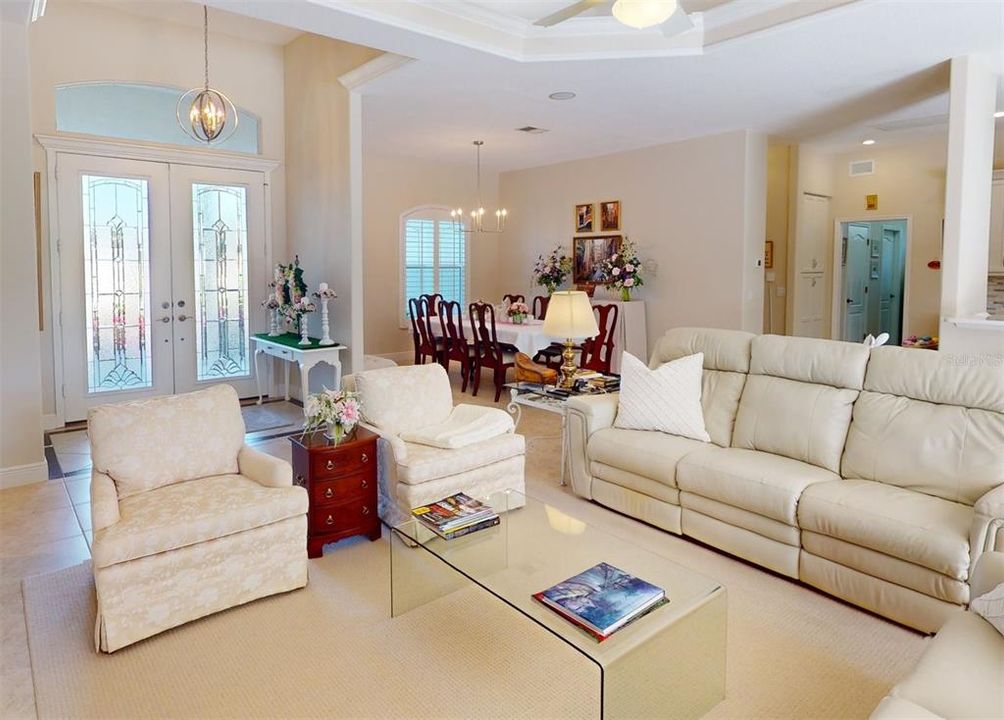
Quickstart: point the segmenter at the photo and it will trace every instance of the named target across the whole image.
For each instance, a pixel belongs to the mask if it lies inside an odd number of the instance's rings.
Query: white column
[[[977,56],[965,56],[951,60],[951,79],[946,184],[941,306],[942,336],[947,318],[971,318],[986,312],[987,292],[989,228],[994,138],[994,112],[996,100],[997,78],[987,63]]]
[[[36,243],[33,210],[29,69],[27,48],[29,3],[21,0],[0,1],[0,183],[0,361],[0,487],[45,480],[47,475],[43,451],[40,361],[40,334],[38,329]]]

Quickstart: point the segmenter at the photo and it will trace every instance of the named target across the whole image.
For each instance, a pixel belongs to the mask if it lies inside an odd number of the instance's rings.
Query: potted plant
[[[562,252],[561,248],[557,245],[548,256],[540,255],[534,265],[533,273],[536,284],[544,286],[549,297],[563,283],[572,270],[572,260]]]
[[[610,287],[620,291],[621,300],[625,302],[630,301],[632,292],[644,284],[641,274],[641,262],[632,242],[625,236],[619,251],[604,262],[603,271]]]
[[[523,324],[530,312],[529,307],[524,303],[520,302],[516,302],[509,305],[506,312],[506,313],[512,323],[517,324]]]
[[[304,433],[326,428],[325,437],[337,444],[350,433],[361,418],[361,405],[358,400],[357,393],[338,390],[325,389],[323,391],[309,395],[305,404],[306,420],[304,424]]]

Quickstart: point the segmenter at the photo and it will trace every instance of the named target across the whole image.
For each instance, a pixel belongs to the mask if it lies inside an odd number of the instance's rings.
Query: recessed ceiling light
[[[873,139],[867,139],[863,141],[862,140],[862,144],[868,146],[873,145],[877,142]]]
[[[995,118],[1004,118],[1004,111],[998,111],[993,114],[994,119]]]
[[[576,93],[569,91],[560,91],[549,94],[549,99],[556,100],[560,101],[573,99],[576,97]]]

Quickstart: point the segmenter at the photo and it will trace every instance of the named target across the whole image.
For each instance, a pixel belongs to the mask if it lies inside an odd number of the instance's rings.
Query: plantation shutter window
[[[402,248],[402,297],[399,304],[402,309],[402,327],[408,327],[408,299],[425,294],[440,293],[446,301],[456,301],[466,308],[467,288],[467,248],[466,233],[451,219],[447,208],[423,208],[404,214],[401,238]]]

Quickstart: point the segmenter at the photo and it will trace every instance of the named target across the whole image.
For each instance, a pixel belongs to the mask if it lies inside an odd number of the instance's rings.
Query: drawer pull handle
[[[364,463],[368,462],[368,454],[366,453],[362,453],[361,458],[361,462]]]
[[[363,506],[362,510],[362,514],[367,516],[370,512],[370,510],[368,506]]]
[[[328,460],[326,464],[326,469],[330,471],[334,469],[335,465],[334,461],[332,460]]]
[[[326,498],[330,498],[334,495],[332,487],[328,487],[325,491],[324,495]]]
[[[326,520],[326,524],[330,526],[334,524],[334,519],[332,515],[328,515]]]
[[[368,486],[368,482],[365,478],[361,480],[361,487],[363,488],[367,488]]]

